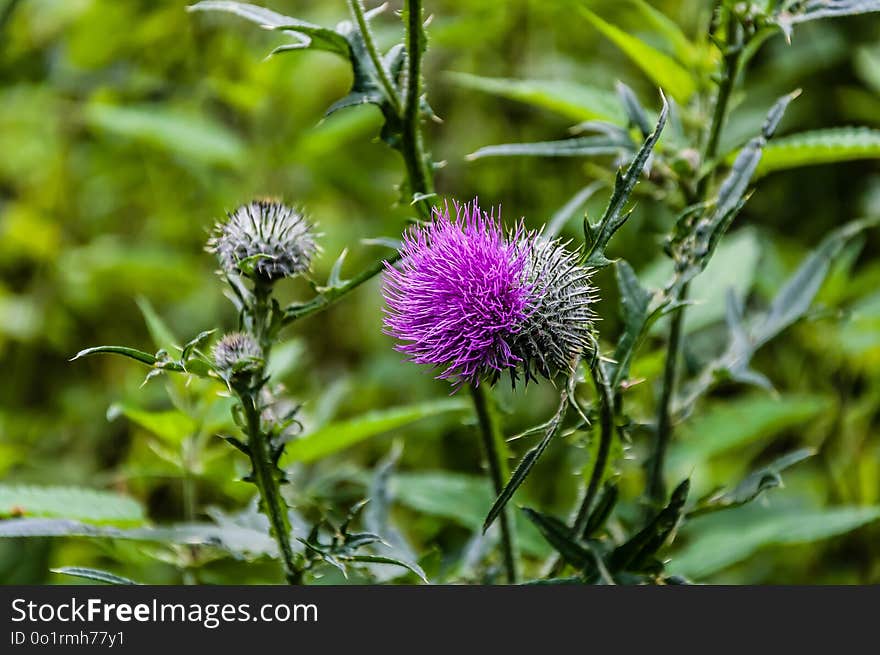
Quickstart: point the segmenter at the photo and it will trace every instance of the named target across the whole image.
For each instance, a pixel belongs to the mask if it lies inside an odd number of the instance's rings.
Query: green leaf
[[[757,178],[772,172],[806,166],[856,160],[880,158],[880,130],[863,127],[843,127],[817,130],[790,135],[775,140],[765,148],[763,157],[755,172]]]
[[[120,494],[76,487],[42,487],[23,485],[0,485],[0,516],[47,517],[73,519],[97,524],[110,523],[129,524],[142,522],[145,517],[143,508],[136,500]]]
[[[682,436],[669,455],[684,468],[690,470],[711,458],[734,449],[740,449],[750,444],[773,436],[789,428],[800,425],[830,409],[832,402],[825,396],[801,394],[791,394],[779,397],[758,394],[739,399],[714,403],[682,426]]]
[[[328,424],[316,431],[305,435],[287,445],[283,461],[288,462],[310,462],[332,454],[376,435],[387,432],[426,418],[452,412],[461,412],[469,409],[469,404],[460,398],[443,400],[381,410],[372,411],[353,419]]]
[[[103,583],[111,585],[136,585],[141,584],[132,580],[104,571],[90,568],[80,567],[62,567],[51,569],[51,572]]]
[[[684,322],[685,333],[691,333],[723,320],[726,310],[726,296],[728,291],[732,291],[738,300],[744,300],[751,289],[761,253],[761,242],[757,233],[752,228],[745,228],[730,234],[722,240],[702,274],[694,279],[690,287],[689,302]],[[651,264],[641,277],[649,288],[658,288],[674,275],[673,262],[667,257],[661,256]],[[655,324],[656,333],[662,324]]]
[[[140,297],[136,301],[146,323],[148,330],[156,348],[165,350],[171,352],[175,348],[178,341],[171,330],[160,316],[157,314],[149,300],[144,297]]]
[[[705,65],[706,55],[686,36],[677,23],[644,0],[631,0],[651,28],[663,39],[678,61],[690,68],[694,68]]]
[[[699,501],[696,506],[687,512],[688,519],[700,515],[741,506],[753,501],[766,491],[770,489],[782,486],[781,472],[786,469],[814,455],[816,451],[811,448],[803,448],[778,458],[763,468],[750,474],[731,490],[722,490],[711,494],[706,498]]]
[[[24,518],[0,521],[0,538],[68,537],[108,538],[168,544],[208,546],[221,549],[233,555],[249,558],[263,556],[277,557],[277,547],[268,530],[268,524],[259,529],[245,525],[198,523],[179,524],[167,527],[144,527],[127,529],[86,523],[77,520],[44,518]]]
[[[628,135],[612,136],[603,134],[552,141],[525,143],[514,143],[485,146],[466,156],[469,161],[490,157],[517,156],[575,157],[584,157],[604,155],[619,155],[633,150],[634,146]]]
[[[609,558],[609,563],[614,571],[638,571],[643,569],[657,552],[669,539],[679,522],[686,501],[690,486],[689,480],[684,480],[672,492],[669,503],[641,530],[627,541],[616,548]]]
[[[118,346],[98,346],[79,351],[70,361],[74,361],[80,358],[96,354],[118,354],[135,360],[151,366],[157,364],[159,360],[154,356],[148,353],[131,348]]]
[[[629,197],[648,161],[650,155],[666,123],[669,106],[664,96],[663,105],[655,130],[644,142],[623,174],[618,171],[613,192],[603,216],[596,226],[589,226],[589,246],[584,259],[586,265],[598,268],[604,267],[612,262],[605,257],[605,249],[612,236],[627,220],[629,213],[624,210]]]
[[[592,24],[604,35],[613,42],[655,83],[679,103],[686,104],[696,90],[696,83],[689,72],[670,57],[621,29],[605,21],[588,9],[581,7],[581,11]]]
[[[119,415],[123,415],[137,425],[160,438],[172,446],[178,446],[188,437],[194,434],[197,427],[196,422],[189,416],[178,410],[157,411],[153,412],[122,404],[115,404],[110,407],[107,412],[108,419],[112,419]]]
[[[410,571],[419,577],[425,584],[430,584],[424,572],[419,565],[413,562],[409,562],[391,557],[372,555],[362,555],[354,555],[342,558],[345,561],[350,561],[363,563],[384,564],[396,565],[404,568]]]
[[[491,78],[456,72],[448,72],[448,77],[457,85],[514,100],[550,110],[577,121],[601,120],[619,124],[623,123],[625,119],[617,98],[613,92],[604,89],[558,80],[519,80],[500,78]]]
[[[693,535],[686,547],[674,555],[669,567],[671,572],[693,579],[705,578],[727,567],[744,560],[765,547],[814,542],[843,534],[880,519],[880,507],[864,507],[844,506],[825,509],[794,509],[770,510],[749,506],[696,520],[690,524]]]
[[[567,396],[563,396],[563,400],[554,416],[543,427],[544,433],[540,442],[529,450],[520,461],[512,473],[510,478],[494,502],[483,523],[482,529],[485,533],[527,477],[538,460],[545,451],[551,441],[558,432],[567,409]]]
[[[188,11],[218,11],[230,13],[255,23],[264,29],[281,31],[299,37],[299,42],[278,47],[273,53],[308,48],[332,52],[348,58],[349,52],[348,44],[343,36],[336,31],[278,13],[259,6],[246,3],[218,0],[205,0],[189,7]]]
[[[493,499],[491,485],[485,477],[444,471],[435,472],[401,473],[392,476],[389,487],[398,503],[418,512],[448,520],[471,530],[481,530],[486,511]],[[521,515],[513,514],[519,544],[524,552],[539,558],[544,558],[550,554],[550,549],[535,527]]]
[[[603,186],[602,181],[595,181],[584,187],[572,196],[567,203],[555,212],[548,222],[543,234],[549,238],[553,238],[559,235],[568,223],[584,206],[597,190]]]
[[[562,557],[568,563],[577,569],[582,569],[593,562],[593,555],[586,547],[577,542],[572,533],[571,529],[562,521],[552,516],[541,513],[524,506],[522,510],[525,515],[538,529],[544,537]]]
[[[620,312],[623,325],[623,329],[616,345],[613,359],[615,363],[611,367],[613,371],[610,382],[612,389],[617,389],[620,384],[628,375],[632,356],[639,342],[646,333],[652,314],[658,317],[659,313],[652,313],[649,309],[654,294],[643,287],[629,264],[624,260],[618,260],[614,266],[620,295]]]
[[[800,318],[807,312],[828,272],[832,262],[851,239],[866,229],[880,225],[880,216],[851,222],[828,234],[819,245],[802,263],[776,295],[766,315],[754,325],[751,331],[754,347],[758,348]]]
[[[687,240],[686,264],[680,268],[672,285],[673,288],[686,284],[702,272],[710,261],[723,236],[748,199],[746,193],[763,153],[765,147],[774,134],[789,104],[800,94],[799,90],[782,97],[771,107],[762,126],[760,134],[753,138],[738,153],[729,172],[720,185],[712,211],[697,222]]]
[[[792,25],[821,19],[841,17],[876,12],[880,12],[880,0],[816,0],[790,1],[779,3],[780,10],[774,18],[790,41]]]
[[[98,103],[92,103],[86,107],[85,115],[86,121],[92,129],[144,143],[180,156],[190,161],[237,166],[243,165],[246,160],[246,147],[242,140],[233,132],[221,124],[207,118],[202,114],[181,113],[156,106],[116,106]]]

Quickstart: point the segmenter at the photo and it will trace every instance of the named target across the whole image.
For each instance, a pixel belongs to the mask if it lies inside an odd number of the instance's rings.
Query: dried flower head
[[[452,220],[448,207],[434,211],[433,222],[410,229],[404,238],[400,267],[387,266],[384,293],[386,299],[385,332],[400,341],[396,348],[416,363],[428,364],[440,369],[439,378],[452,380],[454,386],[486,380],[493,384],[506,369],[515,381],[518,367],[522,365],[527,380],[537,374],[549,377],[570,372],[574,358],[590,345],[592,289],[589,285],[589,271],[578,264],[576,257],[557,242],[526,231],[520,222],[512,232],[504,232],[498,216],[481,211],[476,201],[465,205],[455,204],[456,216]]]
[[[243,274],[256,280],[267,282],[302,274],[309,270],[312,258],[318,250],[312,225],[303,217],[302,213],[280,202],[264,200],[257,200],[242,206],[228,214],[227,220],[217,224],[206,248],[216,254],[222,269],[229,274]]]
[[[235,332],[224,335],[214,346],[213,351],[214,366],[223,379],[230,381],[244,377],[259,369],[263,364],[261,348],[254,338],[245,333]]]

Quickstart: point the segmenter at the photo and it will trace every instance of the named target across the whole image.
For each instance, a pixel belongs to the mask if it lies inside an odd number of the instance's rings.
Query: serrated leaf
[[[562,521],[552,516],[541,513],[527,507],[522,507],[522,512],[538,529],[551,546],[561,555],[564,560],[577,569],[582,569],[592,563],[593,559],[592,553],[575,539],[570,528]]]
[[[598,30],[616,45],[656,84],[678,102],[682,104],[686,103],[696,90],[695,80],[689,72],[670,57],[621,29],[607,22],[585,7],[580,7],[582,13]]]
[[[689,518],[717,511],[729,509],[744,505],[756,499],[766,491],[782,485],[781,472],[790,467],[814,455],[816,450],[810,448],[804,448],[782,456],[766,466],[750,474],[732,489],[714,493],[698,502],[696,506],[686,513]]]
[[[622,124],[625,119],[615,94],[605,89],[558,80],[519,80],[503,78],[491,78],[456,72],[449,72],[448,76],[453,82],[465,88],[477,90],[550,110],[577,121],[601,120]]]
[[[605,257],[605,248],[613,235],[626,221],[629,215],[624,210],[632,191],[641,175],[666,123],[669,105],[663,96],[663,106],[655,130],[643,143],[624,173],[618,173],[609,204],[597,226],[590,228],[590,242],[584,258],[584,263],[588,266],[599,268],[606,266],[612,262]]]
[[[790,135],[776,139],[765,147],[763,157],[755,172],[755,178],[774,172],[806,166],[848,161],[880,158],[880,130],[863,127],[842,127],[817,130]]]
[[[647,331],[653,315],[659,316],[659,312],[650,311],[650,307],[654,294],[643,287],[629,264],[624,260],[617,260],[615,267],[617,282],[620,293],[620,313],[623,324],[623,329],[615,347],[610,384],[612,389],[617,389],[622,381],[628,376],[631,359],[637,345]]]
[[[805,0],[780,3],[781,10],[774,18],[790,40],[791,36],[791,29],[793,25],[820,19],[841,17],[876,12],[880,12],[880,0]]]
[[[539,443],[527,451],[512,473],[510,479],[498,495],[484,520],[482,527],[484,534],[504,509],[506,505],[525,480],[537,462],[559,430],[567,408],[567,396],[565,396],[556,413],[544,427],[544,433]]]
[[[83,567],[61,567],[51,569],[51,572],[102,583],[110,585],[139,585],[140,583],[134,581],[105,571]]]
[[[81,358],[97,354],[115,354],[123,356],[157,368],[179,372],[185,371],[180,364],[166,360],[160,360],[155,356],[133,348],[118,346],[98,346],[85,349],[78,352],[70,361],[74,361]]]
[[[880,507],[864,507],[844,506],[825,509],[805,509],[787,508],[776,510],[748,506],[734,510],[702,518],[690,523],[688,545],[673,556],[669,568],[671,572],[694,579],[703,579],[723,569],[746,559],[762,548],[814,542],[843,534],[880,519]]]
[[[391,557],[372,555],[362,555],[349,556],[342,559],[345,561],[350,561],[362,563],[383,564],[393,565],[402,567],[410,571],[420,578],[425,584],[430,584],[423,570],[418,564]]]
[[[322,458],[374,436],[412,423],[419,420],[452,412],[462,412],[469,409],[469,404],[462,399],[446,399],[444,400],[373,411],[352,419],[331,423],[288,444],[283,458],[284,462],[309,462]]]
[[[5,485],[0,485],[0,516],[12,517],[52,517],[74,519],[94,524],[115,523],[122,524],[141,523],[145,517],[143,507],[133,498],[119,494],[77,487],[43,487],[24,485]]]
[[[552,141],[525,143],[515,143],[486,146],[466,156],[469,161],[490,157],[517,156],[572,157],[580,157],[606,155],[619,155],[634,150],[634,145],[626,134],[622,138],[604,135],[578,137]]]
[[[808,310],[828,272],[832,261],[841,252],[848,241],[866,229],[880,225],[880,217],[850,222],[828,234],[819,245],[802,263],[777,294],[764,318],[757,322],[751,330],[752,340],[755,348],[759,347],[804,315]]]
[[[609,558],[609,563],[614,571],[639,571],[667,541],[680,520],[683,508],[686,501],[690,486],[689,480],[684,480],[673,490],[668,504],[654,516],[643,529],[615,549]]]
[[[188,7],[188,11],[219,11],[233,14],[250,21],[265,29],[282,31],[300,38],[300,42],[276,48],[276,52],[309,48],[332,52],[348,57],[348,44],[343,36],[333,30],[281,14],[259,6],[247,3],[219,0],[205,0]]]

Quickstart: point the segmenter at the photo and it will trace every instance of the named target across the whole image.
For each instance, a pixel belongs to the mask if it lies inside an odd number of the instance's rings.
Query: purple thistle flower
[[[451,220],[448,205],[442,211],[435,207],[433,222],[410,229],[404,236],[400,268],[388,265],[383,292],[386,300],[385,332],[399,340],[398,350],[407,354],[412,362],[441,368],[438,378],[452,380],[456,388],[465,383],[477,384],[484,378],[494,383],[503,371],[514,369],[521,359],[513,351],[513,339],[528,316],[532,288],[527,279],[528,251],[523,246],[521,223],[511,235],[504,234],[499,217],[481,210],[476,200],[464,206],[454,202],[456,217]]]
[[[514,382],[521,367],[527,381],[541,375],[550,379],[559,373],[570,374],[576,357],[593,346],[592,330],[594,291],[589,282],[591,271],[579,265],[577,257],[557,241],[544,238],[539,232],[526,232],[521,222],[507,234],[494,214],[481,211],[476,200],[466,205],[455,204],[456,218],[450,218],[448,206],[441,211],[435,207],[433,222],[410,229],[405,235],[399,268],[387,265],[384,292],[386,301],[385,332],[400,341],[396,348],[407,355],[412,362],[431,365],[441,370],[437,378],[450,379],[456,388],[465,383],[478,384],[482,379],[494,383],[506,369]]]

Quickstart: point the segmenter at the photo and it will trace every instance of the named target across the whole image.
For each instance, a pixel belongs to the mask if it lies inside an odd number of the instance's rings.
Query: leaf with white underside
[[[62,567],[50,569],[54,573],[110,585],[136,585],[141,584],[132,580],[104,571],[91,568],[81,567]]]

